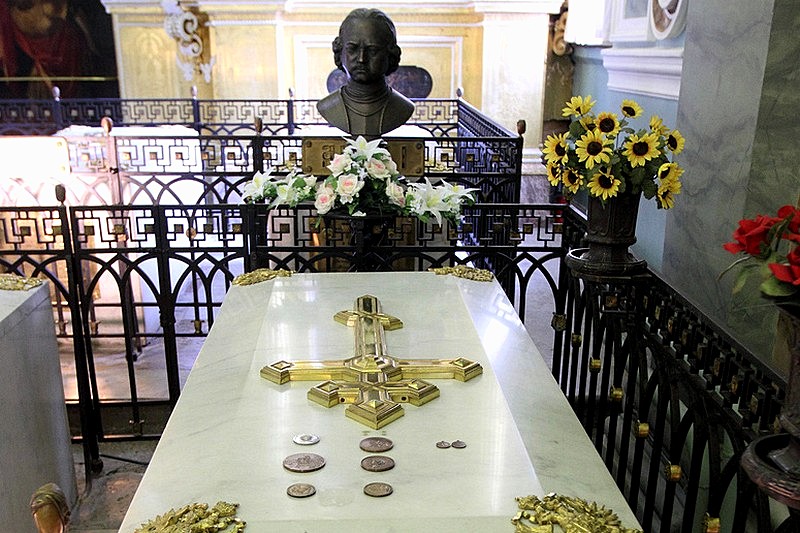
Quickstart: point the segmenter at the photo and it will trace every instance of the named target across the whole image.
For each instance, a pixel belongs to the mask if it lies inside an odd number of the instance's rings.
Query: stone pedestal
[[[0,448],[0,471],[4,474],[0,488],[0,524],[9,531],[36,532],[29,508],[30,496],[42,485],[51,482],[60,485],[71,507],[77,502],[77,490],[57,344],[48,286],[44,284],[28,291],[0,291],[0,363],[3,369],[0,373],[0,422],[3,428],[3,444]]]

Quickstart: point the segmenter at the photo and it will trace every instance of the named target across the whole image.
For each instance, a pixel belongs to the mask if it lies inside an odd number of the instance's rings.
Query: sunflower
[[[580,123],[585,131],[592,131],[596,129],[595,117],[591,115],[583,115],[579,120]]]
[[[585,99],[581,96],[573,96],[570,101],[566,103],[566,107],[562,108],[562,116],[567,117],[576,116],[576,117],[588,114],[596,102],[592,100],[591,95],[587,95]]]
[[[604,201],[611,197],[616,196],[622,182],[612,174],[610,167],[602,167],[590,180],[588,186],[590,194],[599,198]]]
[[[557,186],[562,180],[562,171],[561,167],[557,164],[552,162],[547,162],[546,168],[547,172],[547,178],[549,182],[553,186]]]
[[[656,196],[659,208],[670,209],[674,206],[674,196],[680,193],[681,189],[681,184],[679,180],[675,179],[667,182],[662,182],[657,191]]]
[[[626,157],[630,163],[632,167],[644,166],[645,162],[659,155],[658,144],[658,136],[653,133],[641,135],[633,134],[630,135],[624,145],[624,149],[622,155]]]
[[[665,135],[668,130],[669,129],[664,126],[663,121],[659,116],[654,115],[650,118],[649,125],[651,132],[655,133],[660,136]]]
[[[567,134],[563,133],[558,135],[549,135],[544,144],[542,151],[543,154],[547,163],[566,163],[568,153]]]
[[[632,100],[627,99],[622,101],[621,108],[623,115],[629,118],[635,118],[639,117],[643,113],[643,109],[639,105],[639,104]]]
[[[566,168],[562,175],[563,182],[565,186],[572,194],[576,194],[581,187],[583,183],[583,176],[578,172],[574,169],[570,168]]]
[[[609,137],[616,137],[620,130],[621,126],[617,116],[615,113],[606,112],[602,112],[598,114],[595,122],[599,131]]]
[[[684,149],[685,140],[678,130],[672,130],[666,137],[666,144],[672,153],[676,155],[680,153]]]
[[[596,163],[606,163],[610,162],[611,148],[611,142],[605,138],[603,134],[596,130],[588,132],[575,142],[576,149],[575,152],[580,162],[585,162],[586,169],[592,169]]]
[[[673,162],[670,162],[660,165],[657,176],[662,185],[668,182],[675,181],[679,181],[680,176],[684,173],[684,169],[683,169]]]

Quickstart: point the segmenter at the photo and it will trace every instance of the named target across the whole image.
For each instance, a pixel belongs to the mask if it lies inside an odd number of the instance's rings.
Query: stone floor
[[[96,533],[117,532],[158,441],[107,442],[100,444],[100,451],[104,469],[87,485],[82,447],[78,444],[73,444],[73,453],[78,483],[79,502],[72,512],[69,529],[70,533]]]

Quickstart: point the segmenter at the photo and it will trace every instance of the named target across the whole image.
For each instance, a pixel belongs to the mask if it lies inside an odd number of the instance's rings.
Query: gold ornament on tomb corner
[[[245,286],[267,281],[272,280],[278,277],[289,277],[292,275],[292,271],[281,269],[275,270],[264,268],[260,268],[252,271],[235,277],[232,283],[235,285]]]
[[[0,290],[26,291],[32,288],[35,288],[43,283],[42,279],[24,277],[9,273],[0,274]]]
[[[431,268],[428,270],[438,275],[451,275],[458,277],[475,281],[486,282],[493,281],[494,277],[491,271],[462,265],[458,265],[454,267],[449,267]]]
[[[193,503],[177,509],[171,509],[166,513],[155,518],[141,525],[134,533],[184,533],[188,532],[221,533],[238,533],[245,530],[245,522],[236,516],[236,510],[239,504],[220,501],[210,508],[206,503]]]
[[[515,533],[553,533],[557,531],[562,531],[568,533],[576,532],[609,533],[643,533],[639,530],[623,527],[619,518],[614,512],[596,503],[577,498],[554,494],[550,494],[541,499],[534,495],[516,498],[520,510],[511,521],[515,525]],[[554,529],[557,525],[561,529]]]
[[[422,378],[453,379],[464,382],[482,373],[481,364],[459,357],[451,359],[399,359],[388,354],[384,332],[403,328],[402,320],[382,312],[380,302],[375,296],[365,295],[357,299],[353,310],[341,311],[334,316],[335,321],[353,328],[355,352],[354,356],[343,360],[311,361],[278,361],[262,368],[259,375],[277,384],[284,384],[290,381],[324,380],[309,390],[307,395],[310,400],[328,408],[341,403],[348,404],[345,413],[347,417],[374,429],[378,429],[405,415],[401,403],[409,403],[420,406],[438,397],[440,393],[439,388]]]

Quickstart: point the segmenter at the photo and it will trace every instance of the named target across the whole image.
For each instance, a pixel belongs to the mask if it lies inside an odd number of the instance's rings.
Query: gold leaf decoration
[[[623,527],[619,518],[614,512],[594,502],[590,502],[577,498],[553,494],[550,494],[541,499],[534,495],[516,498],[520,510],[511,521],[515,526],[516,533],[552,533],[559,531],[570,533],[639,533],[642,531]]]
[[[237,503],[231,503],[220,501],[211,508],[205,503],[193,503],[177,509],[171,509],[163,515],[158,516],[137,528],[134,533],[238,533],[244,530],[246,524],[236,516]]]
[[[28,278],[9,273],[0,274],[0,290],[26,291],[42,284],[43,280],[36,278]]]
[[[278,277],[289,277],[292,275],[292,271],[281,269],[275,270],[264,268],[260,268],[255,270],[235,277],[232,284],[242,286],[254,284],[274,279]]]
[[[454,275],[452,276],[483,282],[491,282],[494,278],[492,271],[465,266],[467,265],[457,265],[454,267],[449,267],[431,268],[428,270],[438,275]]]

